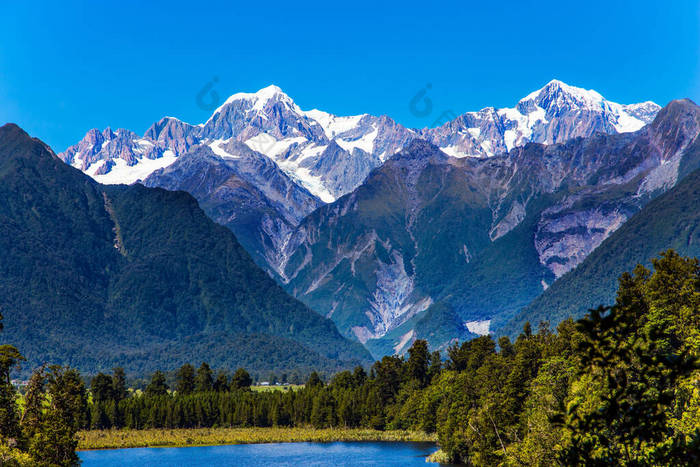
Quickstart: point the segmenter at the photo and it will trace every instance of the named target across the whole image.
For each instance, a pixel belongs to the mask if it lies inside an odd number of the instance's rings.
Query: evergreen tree
[[[33,372],[25,393],[25,406],[21,420],[21,424],[25,439],[31,440],[36,433],[40,430],[45,398],[45,390],[46,378],[45,367],[42,366]]]
[[[91,391],[93,400],[99,403],[107,401],[114,398],[112,378],[101,372],[91,379]]]
[[[408,351],[409,357],[406,363],[407,378],[417,382],[420,389],[428,385],[429,380],[429,376],[428,372],[430,356],[428,350],[428,346],[427,341],[420,339],[416,340]]]
[[[231,380],[231,389],[247,389],[251,387],[252,381],[251,377],[245,369],[239,367],[234,374]]]
[[[362,366],[357,366],[353,371],[353,373],[354,385],[358,387],[364,385],[367,379],[367,374],[365,370]]]
[[[203,362],[200,367],[197,371],[195,382],[195,392],[209,392],[213,390],[213,373],[211,369],[207,363]]]
[[[432,381],[436,377],[439,375],[442,369],[442,359],[439,351],[435,351],[431,353],[430,362],[428,370],[428,381]]]
[[[217,392],[228,392],[230,389],[227,374],[223,371],[219,371],[216,379],[213,385],[213,390]]]
[[[188,363],[181,367],[178,371],[176,375],[176,390],[178,394],[185,395],[192,393],[195,389],[195,371],[193,366]]]
[[[166,379],[164,374],[160,371],[156,371],[152,376],[151,380],[147,387],[145,391],[146,395],[151,396],[157,396],[166,395],[168,392],[168,387],[166,383]]]
[[[324,383],[323,382],[320,377],[316,371],[313,371],[310,375],[306,383],[306,386],[310,388],[318,387],[322,387]]]
[[[85,415],[87,407],[87,396],[85,387],[77,371],[66,367],[52,366],[47,376],[48,407],[42,412],[40,428],[33,436],[30,442],[29,452],[36,459],[40,459],[45,465],[68,466],[79,466],[80,461],[75,451],[77,447],[76,432],[85,426]]]
[[[15,445],[20,441],[21,431],[19,423],[19,415],[16,400],[17,393],[11,383],[10,372],[23,358],[19,352],[15,347],[8,345],[0,345],[0,439],[11,445]]]
[[[700,309],[696,300],[699,289],[697,260],[687,260],[670,251],[653,261],[654,273],[639,265],[632,275],[626,273],[621,278],[616,304],[610,308],[601,307],[591,311],[588,319],[582,320],[578,326],[585,339],[578,345],[581,362],[581,378],[588,382],[586,391],[579,392],[567,415],[567,426],[573,431],[572,444],[561,456],[566,462],[597,463],[615,463],[621,465],[698,465],[700,461],[700,436],[698,430],[691,436],[673,432],[670,422],[671,412],[679,383],[700,368],[697,358],[684,343],[692,335],[687,326],[699,318]]]
[[[113,398],[117,403],[124,399],[128,396],[128,392],[126,384],[126,379],[124,369],[120,367],[113,368],[112,383],[112,394]]]

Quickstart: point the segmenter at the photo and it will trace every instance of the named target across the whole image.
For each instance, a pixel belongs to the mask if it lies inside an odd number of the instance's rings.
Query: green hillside
[[[89,373],[121,365],[131,372],[147,372],[155,368],[173,368],[189,361],[196,363],[206,359],[214,368],[243,366],[260,371],[296,368],[334,369],[367,362],[369,355],[361,345],[343,339],[333,324],[288,295],[254,263],[229,230],[210,221],[189,194],[134,186],[102,186],[57,159],[43,143],[30,137],[15,125],[0,127],[0,309],[5,318],[4,340],[15,343],[29,360],[29,367],[45,361],[69,364]]]

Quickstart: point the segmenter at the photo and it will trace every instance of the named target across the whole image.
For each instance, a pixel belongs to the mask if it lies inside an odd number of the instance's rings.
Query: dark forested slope
[[[367,361],[368,354],[361,346],[342,338],[332,323],[289,296],[253,262],[231,232],[208,219],[189,194],[139,186],[101,186],[59,160],[44,143],[30,137],[14,124],[0,127],[0,310],[5,317],[5,340],[15,343],[33,366],[44,361],[69,364],[88,372],[120,365],[133,372],[178,366],[184,362],[206,360],[219,367],[245,366],[261,370],[293,368],[335,368]]]

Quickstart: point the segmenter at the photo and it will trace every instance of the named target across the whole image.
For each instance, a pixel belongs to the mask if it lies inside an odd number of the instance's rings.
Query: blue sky
[[[197,95],[209,82],[222,100],[236,91],[253,91],[272,83],[277,84],[304,109],[318,108],[339,114],[383,113],[410,127],[428,127],[442,112],[460,113],[489,106],[509,106],[554,78],[582,87],[596,89],[608,99],[623,103],[653,100],[663,105],[673,98],[688,97],[700,103],[700,4],[697,0],[657,1],[617,1],[421,2],[241,2],[170,2],[3,2],[0,15],[0,123],[15,122],[59,151],[78,141],[89,128],[122,127],[141,133],[162,116],[171,115],[196,124],[206,120],[211,112],[198,105]],[[411,114],[410,99],[428,84],[434,111],[425,117]]]

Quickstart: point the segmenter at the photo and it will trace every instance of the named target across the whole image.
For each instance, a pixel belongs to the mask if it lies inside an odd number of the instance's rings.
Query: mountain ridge
[[[436,314],[460,322],[463,331],[498,328],[500,316],[511,316],[579,262],[650,200],[676,184],[684,167],[695,164],[693,156],[685,151],[700,132],[699,109],[691,101],[675,101],[658,113],[655,121],[638,132],[608,135],[600,133],[552,145],[529,143],[505,155],[488,158],[452,158],[428,142],[414,142],[371,173],[360,188],[304,218],[288,245],[285,281],[287,290],[315,309],[327,311],[347,337],[353,334],[378,356],[392,348],[411,330],[404,323],[417,320],[432,306],[441,302],[449,309]],[[401,337],[391,333],[396,328],[405,329]],[[404,341],[406,346],[420,334]],[[444,347],[448,342],[434,343]]]
[[[186,192],[131,186],[104,186],[63,163],[38,140],[32,138],[15,125],[0,126],[0,230],[0,251],[4,252],[0,272],[0,306],[5,319],[4,338],[17,344],[33,366],[45,361],[72,365],[90,373],[121,365],[128,371],[140,373],[180,365],[190,360],[206,360],[214,366],[233,368],[244,365],[262,371],[320,367],[329,369],[369,362],[369,357],[361,345],[342,339],[334,325],[289,296],[253,262],[228,229],[211,221],[200,209],[196,200]]]
[[[236,93],[224,101],[204,124],[192,125],[171,117],[165,117],[152,125],[142,137],[128,130],[90,130],[84,139],[59,155],[65,161],[103,183],[132,183],[140,179],[145,185],[187,190],[194,194],[211,217],[234,230],[257,263],[275,277],[281,278],[285,256],[280,254],[300,220],[321,205],[334,201],[358,187],[372,171],[416,138],[425,138],[453,157],[488,157],[531,141],[555,142],[600,131],[609,132],[634,129],[615,126],[620,116],[644,124],[623,111],[628,107],[606,101],[597,93],[576,88],[555,80],[517,103],[515,107],[468,112],[437,128],[420,130],[405,128],[388,117],[363,114],[352,116],[337,116],[318,110],[303,111],[279,87],[272,85],[253,93]],[[234,143],[245,146],[273,162],[291,183],[285,192],[263,189],[268,185],[258,177],[248,177],[245,184],[237,186],[235,198],[251,205],[258,216],[244,216],[233,202],[219,199],[226,186],[214,186],[214,180],[224,181],[209,175],[225,164],[231,170],[241,172],[235,165],[246,165],[246,159],[225,152],[222,147]],[[227,162],[209,160],[209,168],[197,163],[196,174],[186,174],[176,162],[191,151],[198,152],[206,145]],[[633,104],[635,115],[649,119],[659,107],[652,103]],[[192,182],[195,177],[206,177],[195,189]],[[279,198],[286,198],[287,206],[280,205]],[[301,203],[293,201],[302,198],[308,201]],[[293,209],[291,220],[287,209]]]
[[[194,141],[206,142],[233,137],[277,161],[286,173],[326,202],[332,201],[359,185],[369,171],[360,172],[346,189],[334,188],[327,183],[317,187],[320,173],[303,175],[308,163],[299,165],[297,159],[315,159],[332,140],[343,149],[346,159],[355,153],[375,159],[374,168],[417,136],[429,140],[449,154],[458,157],[483,157],[506,151],[530,141],[548,143],[559,142],[578,136],[588,136],[596,131],[613,132],[636,131],[649,121],[661,107],[649,101],[637,104],[622,105],[605,100],[600,94],[553,80],[522,99],[512,108],[485,108],[475,112],[467,112],[439,127],[419,130],[405,128],[389,117],[364,114],[353,116],[338,116],[316,109],[304,112],[278,86],[270,85],[254,93],[235,93],[216,109],[205,123],[194,125],[167,116],[151,126],[142,137],[126,130],[90,130],[82,142],[59,154],[64,161],[74,165],[80,161],[80,168],[95,177],[106,176],[114,166],[90,170],[90,166],[102,160],[124,159],[129,167],[137,164],[139,157],[153,160],[173,155],[177,157],[193,146]],[[132,183],[141,172],[135,171],[131,176],[122,177],[121,182]],[[595,114],[592,121],[583,123],[582,110]],[[555,128],[550,131],[547,126],[552,118],[557,119]],[[115,183],[114,179],[103,177],[100,181]],[[536,114],[537,118],[529,123],[523,121]],[[171,157],[160,162],[165,165],[173,162]],[[117,140],[113,148],[108,147],[111,140]],[[492,139],[486,140],[481,136],[490,134]]]

